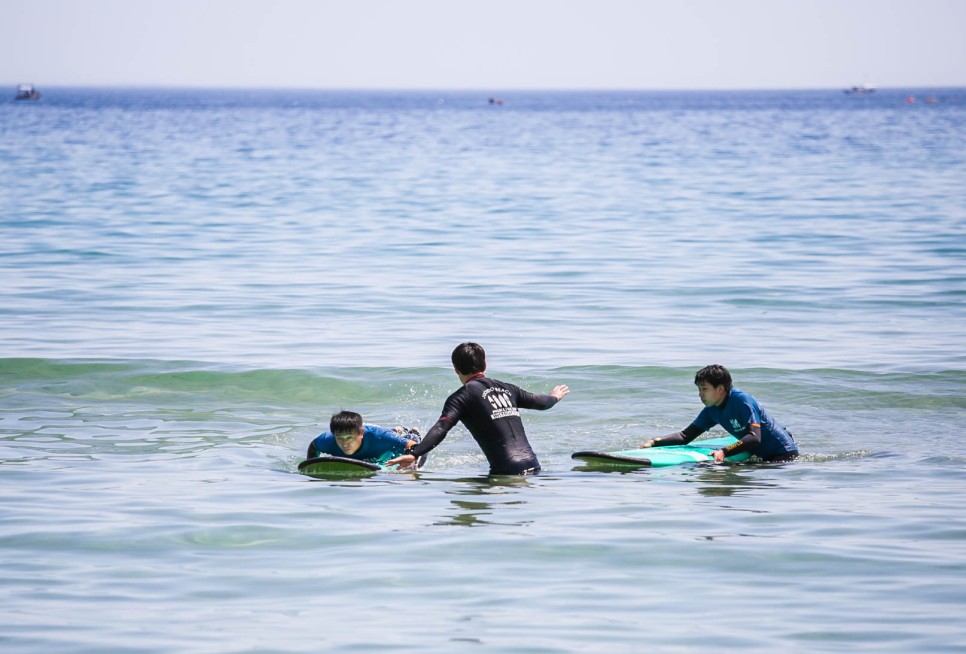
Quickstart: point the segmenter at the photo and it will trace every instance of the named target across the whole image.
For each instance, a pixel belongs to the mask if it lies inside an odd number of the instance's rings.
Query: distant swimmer
[[[688,444],[698,436],[718,424],[734,437],[739,438],[738,442],[713,452],[714,462],[721,463],[726,457],[745,452],[767,462],[789,461],[798,457],[799,451],[792,435],[786,428],[772,419],[754,397],[733,387],[730,372],[723,366],[715,364],[704,367],[695,374],[694,382],[698,389],[700,398],[705,407],[691,424],[684,430],[646,441],[641,447],[676,445]]]
[[[361,414],[344,410],[330,417],[329,431],[318,436],[310,443],[306,456],[308,460],[324,455],[349,458],[376,463],[383,463],[390,458],[400,455],[421,440],[418,431],[414,429],[406,430],[399,426],[392,430],[372,425],[365,425]]]
[[[480,447],[489,462],[491,475],[524,475],[540,471],[540,464],[526,436],[519,409],[523,408],[541,410],[549,409],[569,393],[567,385],[558,385],[548,395],[535,395],[512,384],[485,377],[486,362],[484,349],[476,343],[461,343],[453,352],[451,358],[455,371],[463,386],[449,396],[444,405],[441,417],[429,431],[423,441],[407,449],[404,455],[391,460],[386,464],[407,466],[436,447],[456,424],[462,421]]]

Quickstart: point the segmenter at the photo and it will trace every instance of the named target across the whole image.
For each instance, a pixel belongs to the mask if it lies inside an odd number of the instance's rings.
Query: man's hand
[[[401,469],[413,466],[417,459],[412,455],[408,454],[404,454],[386,462],[386,466],[393,466],[397,465]]]
[[[650,439],[639,446],[642,448],[649,448],[654,446],[656,439]]]
[[[558,385],[549,393],[559,401],[570,392],[570,391],[567,385]]]
[[[725,455],[724,450],[720,449],[719,450],[715,450],[712,454],[715,463],[721,463],[725,460]]]

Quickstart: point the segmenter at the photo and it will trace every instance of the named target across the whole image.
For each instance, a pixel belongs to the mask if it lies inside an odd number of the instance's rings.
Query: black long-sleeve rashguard
[[[480,375],[469,380],[446,400],[441,417],[429,431],[424,439],[408,452],[418,457],[427,453],[438,445],[458,422],[462,421],[482,450],[490,465],[490,474],[508,475],[525,474],[539,471],[540,464],[526,436],[519,408],[545,410],[554,406],[558,401],[553,395],[536,395],[511,384]]]

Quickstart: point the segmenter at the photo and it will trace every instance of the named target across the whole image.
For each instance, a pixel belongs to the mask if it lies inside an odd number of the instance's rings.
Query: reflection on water
[[[572,466],[572,470],[580,472],[584,472],[603,473],[608,474],[612,473],[625,474],[633,474],[642,471],[649,471],[654,469],[645,466],[637,467],[619,466],[607,467],[602,465],[584,464]]]
[[[693,478],[685,480],[686,483],[699,483],[698,493],[707,497],[725,497],[750,494],[754,491],[765,488],[777,488],[779,484],[764,479],[754,473],[761,470],[766,465],[771,468],[785,466],[790,464],[741,464],[737,465],[718,465],[702,468]]]
[[[532,520],[505,520],[508,511],[518,510],[526,505],[526,501],[519,496],[519,489],[529,489],[531,485],[526,477],[518,476],[487,476],[489,477],[461,478],[451,480],[459,485],[452,489],[443,492],[448,495],[471,496],[475,499],[451,499],[451,508],[455,513],[446,515],[432,524],[443,526],[465,526],[470,527],[487,525],[524,526],[532,523]],[[503,519],[491,519],[495,515]],[[479,499],[484,496],[487,500]]]
[[[574,471],[607,475],[612,474],[637,476],[644,475],[655,478],[681,474],[683,483],[699,484],[698,492],[702,495],[710,497],[744,494],[756,489],[778,487],[776,483],[767,481],[756,475],[755,471],[764,468],[777,468],[790,464],[722,464],[699,463],[677,466],[654,468],[643,467],[639,468],[593,466],[581,465],[572,467]]]

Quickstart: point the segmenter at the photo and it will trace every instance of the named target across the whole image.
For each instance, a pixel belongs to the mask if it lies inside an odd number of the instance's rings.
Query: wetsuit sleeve
[[[689,443],[707,430],[699,427],[693,423],[681,431],[669,434],[654,439],[653,446],[682,445]]]
[[[761,421],[757,407],[749,396],[734,409],[735,413],[731,424],[745,425],[745,430],[727,430],[739,438],[738,442],[723,449],[726,457],[745,452],[750,452],[758,448],[761,443]]]
[[[308,459],[319,457],[321,454],[320,448],[319,450],[320,441],[328,432],[321,434],[312,440],[309,445],[307,450],[306,457]]]
[[[433,426],[426,435],[426,437],[416,444],[408,453],[418,458],[426,454],[440,444],[452,428],[456,424],[454,420],[446,416],[442,416]]]
[[[465,386],[452,394],[445,402],[441,416],[421,441],[411,449],[409,453],[415,455],[417,459],[426,454],[440,444],[449,432],[461,419],[464,407],[467,401],[467,392]]]
[[[517,402],[519,407],[523,408],[539,410],[546,410],[554,406],[559,400],[552,395],[546,394],[537,395],[518,388],[518,397]]]
[[[728,457],[744,452],[748,452],[757,448],[761,442],[761,429],[759,424],[755,423],[751,423],[748,427],[747,433],[737,442],[724,448],[723,449],[725,456]]]

